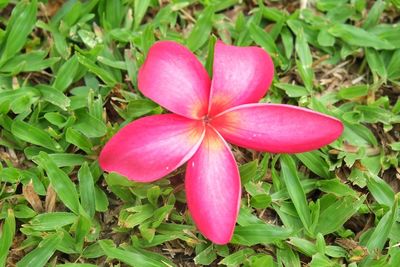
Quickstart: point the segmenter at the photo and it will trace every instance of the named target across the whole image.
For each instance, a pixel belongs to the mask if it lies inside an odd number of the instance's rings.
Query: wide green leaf
[[[36,248],[27,254],[17,263],[16,267],[23,267],[30,266],[41,267],[45,265],[54,253],[56,250],[57,245],[59,245],[63,237],[62,231],[57,233],[51,234],[44,238]]]
[[[395,47],[387,41],[378,37],[372,33],[365,30],[351,25],[343,24],[337,24],[332,27],[328,29],[328,32],[337,37],[341,39],[350,45],[364,47],[371,47],[377,49],[394,49]]]
[[[301,185],[294,160],[288,155],[282,155],[280,159],[281,167],[281,177],[285,184],[290,197],[303,224],[305,228],[309,230],[309,228],[311,225],[311,214],[308,205],[305,193]]]
[[[34,159],[46,172],[52,186],[60,199],[64,204],[67,207],[75,213],[79,213],[79,199],[77,191],[74,184],[64,171],[58,168],[54,162],[49,156],[49,155],[41,151]]]
[[[79,190],[81,202],[83,209],[87,212],[90,217],[93,217],[95,212],[95,190],[93,177],[90,170],[88,165],[86,161],[81,167],[78,173],[79,186]]]
[[[233,238],[232,238],[231,242],[235,244],[239,244],[243,245],[250,246],[257,244],[269,244],[287,239],[292,233],[292,230],[285,228],[269,224],[251,224],[244,226],[236,226]]]
[[[8,253],[11,246],[12,245],[16,230],[16,225],[14,211],[10,208],[7,212],[7,216],[4,221],[4,222],[0,231],[0,245],[1,243],[0,250],[0,266],[6,266],[6,262]]]
[[[56,230],[61,228],[67,225],[71,225],[72,224],[77,220],[77,216],[72,213],[62,212],[52,212],[50,213],[43,213],[36,216],[31,220],[28,226],[34,230],[37,231],[45,231]]]
[[[396,196],[394,203],[390,210],[382,217],[373,231],[366,245],[370,253],[380,252],[384,247],[390,232],[397,219],[398,215],[398,196]]]
[[[38,1],[34,0],[30,2],[26,1],[20,1],[16,7],[14,8],[10,19],[6,29],[5,39],[6,41],[4,45],[2,45],[1,49],[0,66],[4,64],[7,60],[11,58],[21,50],[24,46],[26,42],[28,36],[32,31],[36,21],[37,7],[37,2]]]
[[[195,51],[204,45],[208,39],[212,28],[212,19],[213,21],[214,12],[213,8],[210,7],[205,10],[204,10],[199,18],[196,23],[190,35],[187,40],[187,45],[190,50]]]
[[[62,150],[61,146],[53,139],[51,138],[49,133],[42,129],[33,125],[20,120],[15,120],[12,125],[11,131],[14,135],[22,140],[32,144],[38,145],[51,150],[61,152]]]
[[[167,259],[161,256],[154,253],[145,252],[142,250],[136,250],[134,249],[130,250],[126,250],[119,248],[115,247],[115,246],[111,240],[100,240],[99,242],[100,246],[104,252],[109,258],[116,259],[131,266],[138,267],[155,267],[174,266],[174,264]]]
[[[393,206],[395,199],[395,194],[392,188],[381,178],[375,175],[370,174],[372,175],[368,175],[367,184],[367,186],[373,196],[377,201],[379,203],[386,206],[391,207]]]
[[[338,230],[348,220],[357,212],[365,200],[366,196],[362,196],[361,198],[357,199],[352,196],[345,196],[347,197],[339,198],[333,197],[332,200],[327,207],[321,210],[319,216],[318,223],[316,227],[316,232],[324,234],[328,234]]]

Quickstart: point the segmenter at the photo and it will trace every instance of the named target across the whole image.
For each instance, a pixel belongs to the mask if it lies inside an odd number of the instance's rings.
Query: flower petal
[[[239,209],[241,191],[239,174],[237,166],[229,147],[223,139],[210,126],[206,131],[206,135],[201,145],[196,153],[189,161],[187,165],[185,184],[187,201],[189,210],[196,225],[203,235],[215,243],[220,244],[225,244],[229,242],[232,236],[237,218]]]
[[[332,117],[307,109],[294,106],[277,104],[249,104],[236,107],[229,110],[214,118],[211,123],[225,139],[234,144],[244,147],[262,151],[266,151],[276,153],[298,153],[317,149],[330,143],[339,137],[343,130],[343,126],[340,121]]]
[[[211,88],[210,103],[210,116],[215,115],[229,108],[242,104],[258,102],[266,93],[272,81],[274,74],[274,68],[272,60],[268,54],[262,49],[258,47],[237,47],[224,44],[218,41],[215,47],[213,69],[213,76]]]
[[[195,152],[199,146],[204,136],[204,127],[201,122],[189,119],[173,114],[165,114],[146,117],[142,118],[131,123],[126,126],[110,139],[101,152],[99,162],[102,169],[111,172],[116,172],[125,176],[132,180],[143,182],[149,182],[161,178],[176,169],[188,160]]]
[[[149,51],[145,62],[139,70],[138,79],[138,86],[140,91],[146,96],[172,112],[190,118],[202,118],[207,112],[209,95],[210,81],[209,77],[205,69],[195,56],[185,47],[177,43],[170,41],[161,41],[154,44]]]

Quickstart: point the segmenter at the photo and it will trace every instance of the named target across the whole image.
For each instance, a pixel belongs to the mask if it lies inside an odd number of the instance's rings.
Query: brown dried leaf
[[[55,209],[56,200],[56,196],[57,196],[55,191],[54,190],[50,184],[47,189],[47,192],[45,202],[45,208],[46,212],[53,212]]]
[[[36,212],[41,213],[43,210],[42,202],[37,194],[34,190],[34,185],[33,187],[32,179],[27,186],[23,186],[23,194],[25,198]]]

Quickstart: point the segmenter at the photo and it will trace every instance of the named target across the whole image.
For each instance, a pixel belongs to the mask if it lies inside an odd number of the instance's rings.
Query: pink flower
[[[195,223],[202,234],[216,244],[225,244],[231,240],[238,214],[241,192],[240,178],[237,165],[227,141],[236,145],[256,150],[277,153],[298,153],[317,149],[330,143],[339,137],[343,129],[342,123],[335,118],[306,109],[288,105],[257,103],[265,94],[273,78],[273,62],[265,51],[257,47],[235,47],[218,42],[215,47],[212,81],[202,65],[192,53],[182,45],[169,41],[160,41],[152,46],[138,76],[138,86],[143,94],[173,113],[146,117],[136,120],[120,130],[105,146],[100,155],[99,163],[103,170],[116,172],[138,182],[149,182],[162,178],[187,162],[185,184],[188,207]]]

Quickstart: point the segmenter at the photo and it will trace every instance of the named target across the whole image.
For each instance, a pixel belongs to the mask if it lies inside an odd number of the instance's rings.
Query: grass
[[[335,0],[308,1],[306,10],[296,1],[183,0],[177,1],[136,0],[114,1],[97,0],[79,1],[25,1],[0,0],[0,266],[145,266],[193,266],[198,265],[255,266],[352,266],[400,266],[399,168],[400,134],[400,48],[399,1]],[[186,44],[206,65],[207,51],[216,38],[240,46],[259,45],[272,55],[276,68],[275,81],[264,101],[302,106],[340,118],[346,127],[340,140],[317,151],[294,155],[259,153],[234,147],[234,153],[240,165],[243,193],[239,218],[232,243],[226,246],[212,245],[197,232],[186,209],[181,168],[163,180],[149,184],[137,184],[117,175],[103,173],[97,163],[98,153],[107,140],[123,125],[142,116],[165,112],[161,108],[141,95],[137,89],[137,72],[153,42],[159,39],[169,39]]]

